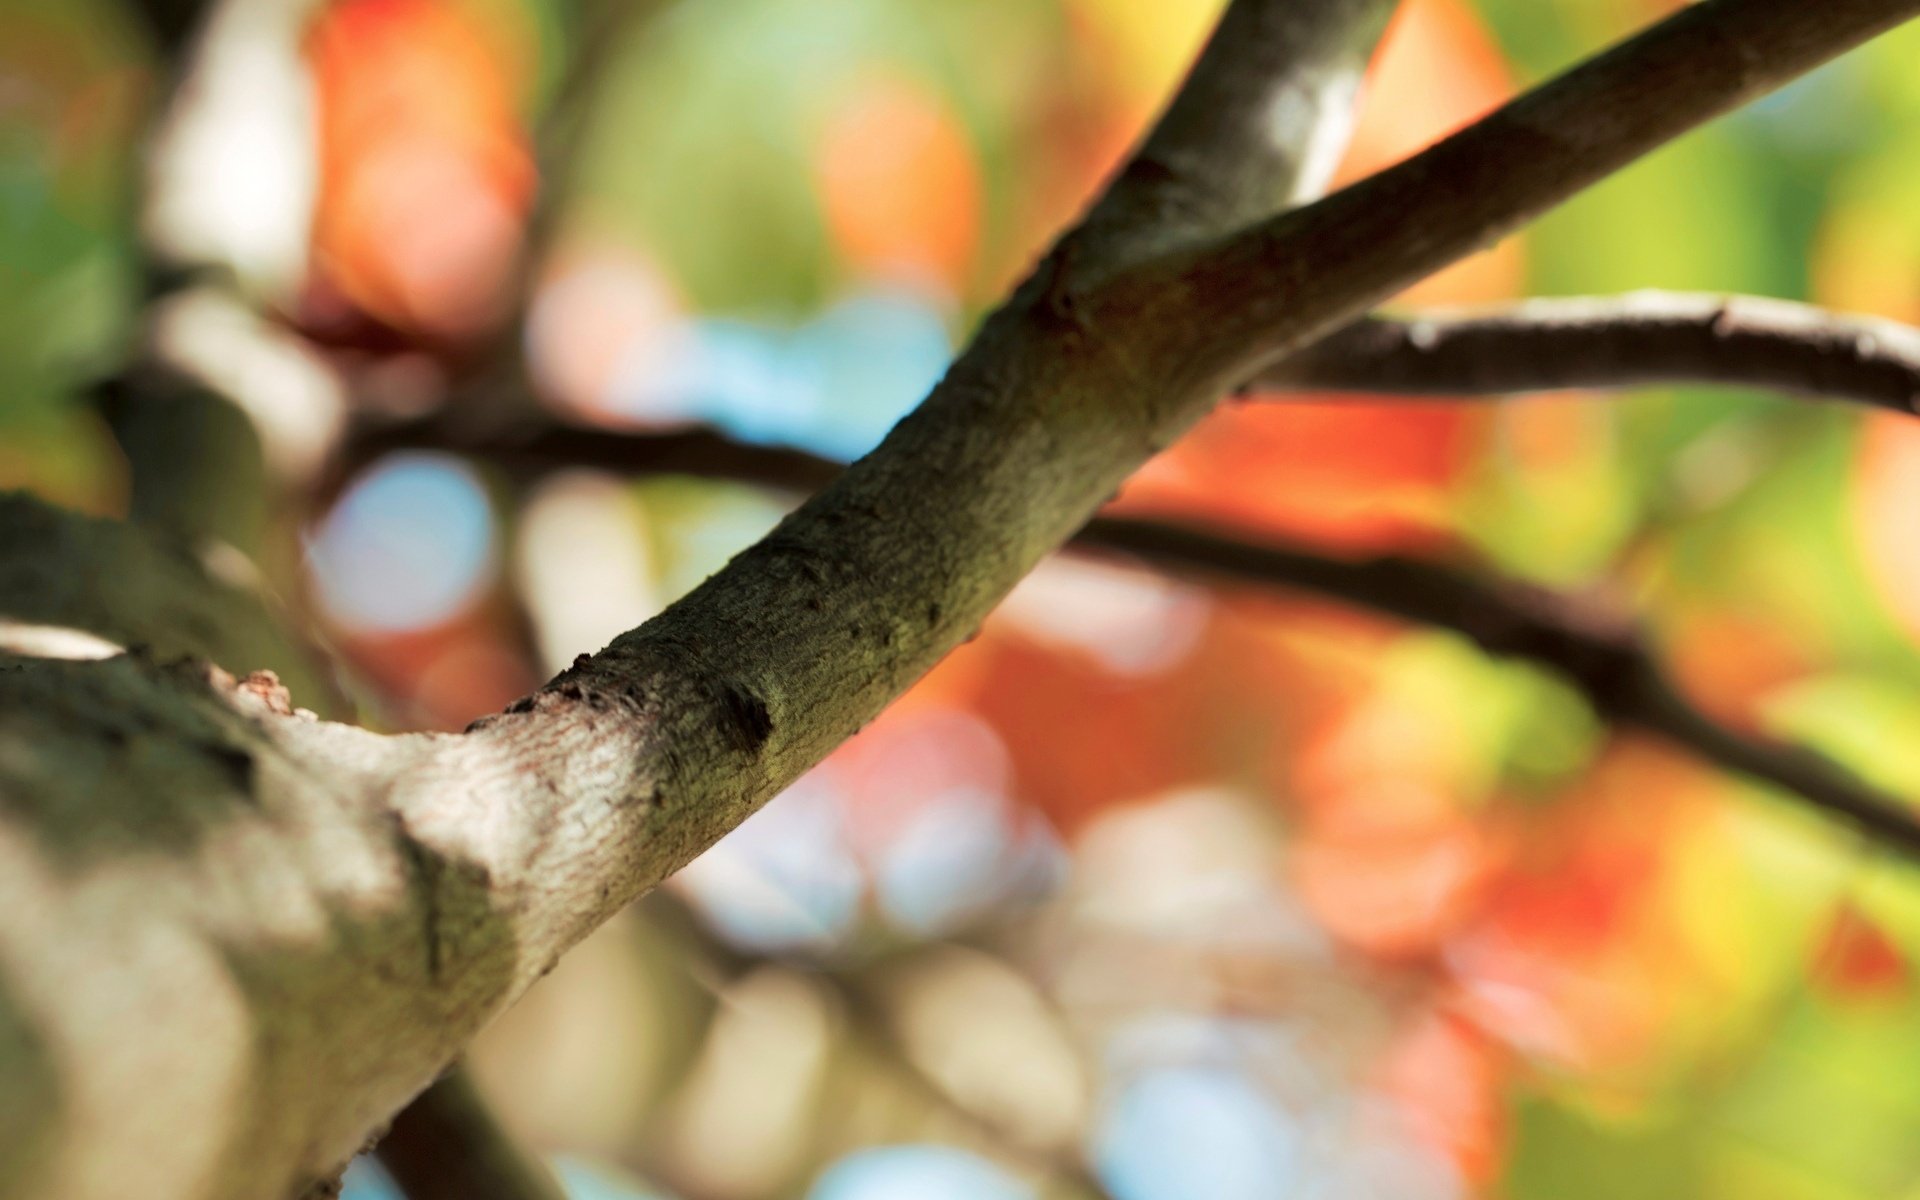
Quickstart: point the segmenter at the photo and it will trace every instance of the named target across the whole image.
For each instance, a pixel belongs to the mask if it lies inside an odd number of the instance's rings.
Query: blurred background
[[[747,1200],[1386,1197],[1920,1197],[1920,888],[1910,870],[1793,804],[1603,722],[1556,677],[1482,655],[1461,638],[1282,591],[1209,590],[1112,559],[1064,556],[1037,570],[974,639],[853,741],[672,882],[579,948],[473,1048],[473,1074],[509,1129],[559,1166],[574,1196]],[[1215,0],[220,0],[0,0],[0,485],[191,534],[209,561],[258,581],[345,664],[331,687],[295,700],[387,728],[460,729],[661,608],[769,529],[799,494],[759,450],[857,457],[926,391],[971,327],[1075,213],[1165,97],[1219,11]],[[1316,400],[1230,405],[1134,479],[1116,507],[1341,553],[1414,552],[1633,610],[1688,695],[1725,725],[1809,745],[1900,795],[1920,795],[1920,423],[1756,394],[1670,391],[1464,404]],[[1920,30],[1905,30],[1670,148],[1400,299],[1410,307],[1652,287],[1750,291],[1920,322]],[[1401,158],[1675,3],[1658,0],[1408,0],[1373,68],[1344,179]],[[125,401],[155,362],[200,381],[158,406]],[[398,1195],[371,1160],[349,1175],[352,1200]]]

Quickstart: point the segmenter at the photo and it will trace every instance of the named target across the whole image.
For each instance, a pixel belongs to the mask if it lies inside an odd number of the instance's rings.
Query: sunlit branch
[[[565,1194],[546,1166],[522,1151],[499,1125],[463,1068],[455,1067],[414,1100],[396,1118],[376,1148],[376,1155],[409,1200],[564,1200]]]
[[[1304,390],[1457,397],[1678,384],[1735,386],[1851,401],[1911,414],[1920,395],[1920,330],[1901,323],[1762,297],[1648,291],[1629,295],[1533,299],[1493,311],[1366,317],[1255,375],[1241,391]]]
[[[1569,682],[1600,716],[1657,734],[1705,761],[1791,794],[1860,828],[1871,837],[1902,852],[1920,857],[1920,827],[1903,804],[1805,751],[1735,732],[1708,717],[1677,691],[1632,622],[1599,619],[1591,609],[1566,597],[1515,582],[1477,578],[1457,568],[1412,558],[1344,559],[1269,536],[1257,541],[1154,521],[1101,518],[1088,523],[1068,544],[1074,550],[1123,554],[1161,571],[1225,585],[1316,594],[1404,620],[1458,632],[1490,654],[1533,662]],[[838,463],[792,448],[743,445],[707,429],[645,435],[549,424],[512,435],[463,435],[446,422],[425,421],[368,431],[355,441],[357,463],[394,450],[434,448],[474,455],[524,479],[570,466],[624,473],[675,474],[725,479],[802,492],[820,489],[843,469]]]
[[[1071,238],[1073,256],[1112,263],[1186,241],[1227,233],[1322,192],[1346,142],[1356,95],[1366,63],[1396,5],[1396,0],[1234,0],[1164,113]]]

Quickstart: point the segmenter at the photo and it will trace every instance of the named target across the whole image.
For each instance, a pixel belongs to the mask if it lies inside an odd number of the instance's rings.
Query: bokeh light
[[[308,561],[321,599],[335,620],[358,630],[389,632],[417,629],[449,620],[488,584],[495,564],[490,501],[474,472],[458,460],[444,455],[409,454],[390,458],[355,482],[314,533],[308,545]]]

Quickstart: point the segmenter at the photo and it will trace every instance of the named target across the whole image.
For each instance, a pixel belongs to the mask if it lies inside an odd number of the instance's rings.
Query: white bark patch
[[[0,826],[0,906],[10,917],[0,924],[0,974],[46,1044],[61,1083],[62,1141],[36,1196],[61,1200],[184,1200],[206,1193],[237,1124],[249,1072],[251,1023],[244,999],[217,952],[199,933],[176,923],[187,903],[164,901],[184,883],[175,869],[119,862],[76,880],[63,880],[42,864],[30,840]]]
[[[1269,135],[1276,145],[1300,147],[1300,158],[1289,203],[1303,203],[1324,193],[1351,138],[1357,112],[1356,100],[1362,84],[1362,71],[1352,68],[1334,69],[1316,77],[1290,81],[1275,92],[1268,115]]]

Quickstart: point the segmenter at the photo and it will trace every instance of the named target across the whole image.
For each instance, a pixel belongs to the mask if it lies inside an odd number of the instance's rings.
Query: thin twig
[[[1851,824],[1876,841],[1909,856],[1920,858],[1920,827],[1907,804],[1860,781],[1840,767],[1801,748],[1740,734],[1706,716],[1677,690],[1632,621],[1605,618],[1563,596],[1517,583],[1479,580],[1437,563],[1401,557],[1345,560],[1277,542],[1255,544],[1188,527],[1150,522],[1100,519],[1090,523],[1073,542],[1074,546],[1124,553],[1163,570],[1246,586],[1276,587],[1322,595],[1402,619],[1457,631],[1492,655],[1525,660],[1548,669],[1572,685],[1602,717],[1654,733],[1698,758],[1798,798]]]
[[[1501,309],[1474,313],[1418,313],[1402,319],[1375,316],[1361,319],[1255,375],[1241,391],[1304,390],[1459,397],[1576,389],[1608,389],[1680,383],[1738,386],[1862,403],[1911,415],[1920,396],[1920,330],[1897,322],[1764,297],[1647,291],[1628,295],[1534,299]]]

